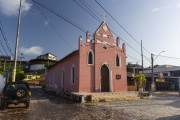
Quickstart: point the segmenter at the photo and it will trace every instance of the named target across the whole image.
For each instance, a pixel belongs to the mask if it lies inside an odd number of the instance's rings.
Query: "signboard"
[[[117,74],[116,77],[117,80],[121,79],[121,75]]]
[[[156,79],[156,82],[165,82],[165,79]]]

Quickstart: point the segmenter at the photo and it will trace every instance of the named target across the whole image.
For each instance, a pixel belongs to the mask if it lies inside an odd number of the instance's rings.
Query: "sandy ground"
[[[108,102],[104,103],[96,103],[93,105],[97,106],[107,108],[107,109],[118,110],[119,114],[125,115],[129,120],[140,120],[144,119],[153,120],[157,119],[158,120],[180,120],[180,97],[178,93],[159,93],[155,93],[150,99],[146,99],[127,101]]]

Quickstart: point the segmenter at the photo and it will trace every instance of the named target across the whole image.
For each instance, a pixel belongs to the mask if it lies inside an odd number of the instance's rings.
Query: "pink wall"
[[[86,43],[85,45],[81,45],[79,49],[80,49],[80,68],[79,77],[80,75],[79,79],[80,83],[79,84],[79,91],[82,92],[93,92],[94,90],[94,64],[92,65],[88,65],[88,52],[92,51],[94,54],[94,45],[90,43]]]
[[[66,58],[60,61],[55,65],[49,69],[48,70],[48,74],[46,76],[46,80],[48,84],[49,82],[49,77],[50,75],[50,80],[53,80],[51,76],[53,76],[54,73],[55,84],[56,83],[57,85],[59,90],[61,88],[62,72],[63,68],[64,70],[64,74],[65,72],[64,76],[65,80],[64,78],[64,90],[67,91],[71,91],[78,92],[79,84],[79,73],[78,75],[79,71],[79,55],[78,50],[76,53],[72,54]],[[71,80],[71,68],[73,64],[75,68],[75,83],[72,83]],[[54,85],[53,88],[55,87]]]

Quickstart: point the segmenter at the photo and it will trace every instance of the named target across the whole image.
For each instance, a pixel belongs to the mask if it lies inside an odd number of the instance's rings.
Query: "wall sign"
[[[121,75],[117,74],[116,77],[117,80],[121,79]]]

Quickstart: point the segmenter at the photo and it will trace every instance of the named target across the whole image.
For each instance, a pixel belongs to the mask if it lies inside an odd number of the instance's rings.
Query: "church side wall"
[[[73,54],[75,55],[70,56],[62,61],[58,63],[58,64],[51,68],[47,70],[46,81],[46,86],[50,87],[49,88],[62,90],[67,91],[78,92],[79,84],[78,86],[79,82],[79,59],[78,54]],[[71,71],[72,66],[74,66],[75,74],[75,81],[76,82],[72,83],[71,75],[72,76],[71,72],[72,70]],[[62,85],[63,82],[62,81],[63,77],[62,72],[64,69],[64,84]]]

